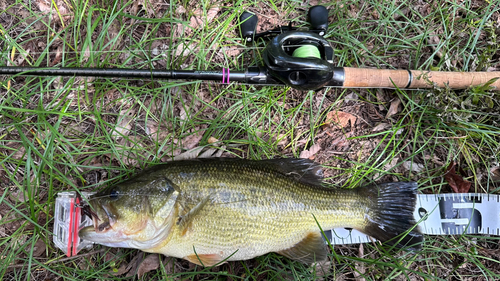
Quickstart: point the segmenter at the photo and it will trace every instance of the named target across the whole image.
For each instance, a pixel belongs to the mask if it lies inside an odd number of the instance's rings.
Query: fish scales
[[[228,163],[222,162],[217,165],[197,167],[197,166],[181,167],[184,172],[187,167],[191,182],[185,185],[186,176],[175,177],[180,172],[173,169],[166,176],[184,191],[180,194],[194,201],[191,206],[209,196],[211,202],[201,209],[193,219],[189,230],[183,236],[180,230],[172,235],[172,240],[149,251],[165,251],[166,255],[180,254],[186,256],[193,253],[193,245],[198,254],[211,254],[215,246],[228,256],[237,250],[245,247],[255,256],[271,251],[278,251],[300,242],[308,232],[317,231],[318,227],[312,215],[316,216],[320,225],[328,229],[339,226],[352,226],[352,217],[362,217],[358,208],[341,208],[350,199],[349,205],[356,204],[356,197],[315,186],[303,184],[283,175],[274,173],[269,169],[262,168],[257,170],[252,167],[237,167]],[[249,253],[236,252],[233,257],[236,261]],[[278,233],[289,233],[291,237],[284,241]],[[339,207],[332,210],[332,204]]]
[[[79,232],[85,238],[98,240],[112,234],[118,246],[138,248],[142,250],[186,259],[199,264],[212,265],[223,260],[244,260],[271,252],[277,252],[304,262],[309,262],[326,255],[325,249],[320,249],[322,241],[319,226],[325,230],[340,227],[348,227],[375,234],[398,226],[398,222],[388,217],[386,222],[379,222],[379,215],[391,207],[386,207],[395,193],[394,188],[402,189],[402,197],[394,205],[412,211],[411,200],[406,193],[416,193],[416,185],[411,187],[401,184],[402,188],[389,186],[390,194],[384,197],[385,189],[370,187],[351,190],[327,188],[320,186],[314,171],[318,166],[310,160],[287,159],[262,161],[216,159],[199,161],[180,161],[157,166],[134,178],[96,196],[96,202],[90,202],[91,206],[95,205],[98,215],[105,221],[113,209],[118,213],[112,216],[110,222],[104,222],[106,230],[101,235],[94,228]],[[402,228],[387,236],[393,237],[409,229],[414,223],[411,218],[405,218]],[[127,225],[133,225],[134,233],[124,238],[122,233],[127,231]],[[412,237],[420,241],[421,235],[415,230]],[[113,246],[113,241],[97,241],[102,244]],[[138,225],[146,225],[139,236]],[[114,198],[102,197],[106,194],[117,194]],[[116,228],[121,228],[122,236],[117,239],[118,232]]]

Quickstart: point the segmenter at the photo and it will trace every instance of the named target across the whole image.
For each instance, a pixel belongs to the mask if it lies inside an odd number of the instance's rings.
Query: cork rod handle
[[[345,79],[342,87],[349,88],[356,88],[360,87],[373,88],[395,88],[393,87],[414,89],[421,88],[432,88],[435,83],[439,88],[447,85],[451,88],[456,89],[462,89],[483,84],[495,78],[500,78],[500,71],[492,72],[450,72],[432,71],[410,70],[392,70],[380,69],[354,68],[344,67]],[[491,84],[496,90],[500,90],[500,79]]]

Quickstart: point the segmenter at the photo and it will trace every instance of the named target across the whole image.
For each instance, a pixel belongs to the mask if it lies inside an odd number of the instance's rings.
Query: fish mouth
[[[88,226],[81,229],[78,234],[81,239],[105,245],[110,245],[115,243],[120,242],[125,240],[121,233],[113,229],[113,225],[117,222],[117,216],[113,214],[113,207],[108,204],[96,204],[95,212],[92,215],[93,226]]]
[[[122,247],[126,248],[130,247],[129,244],[129,239],[119,232],[113,231],[98,232],[93,226],[89,226],[81,229],[78,234],[81,239],[103,245],[111,247]]]
[[[114,209],[111,205],[107,204],[101,204],[99,205],[101,212],[97,211],[99,212],[97,213],[101,215],[92,216],[93,224],[94,224],[94,228],[96,232],[101,233],[109,231],[113,226],[116,222],[116,215],[114,215],[113,210]],[[99,221],[103,221],[100,224]]]

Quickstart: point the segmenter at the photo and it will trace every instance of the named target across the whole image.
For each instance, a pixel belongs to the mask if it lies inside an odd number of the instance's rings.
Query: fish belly
[[[301,241],[311,232],[320,233],[321,229],[314,218],[318,218],[325,223],[325,230],[336,226],[332,224],[347,224],[341,221],[337,223],[331,218],[322,219],[326,214],[303,211],[299,212],[287,210],[277,211],[267,211],[249,208],[241,210],[236,210],[226,207],[208,208],[199,212],[192,222],[183,229],[178,228],[173,232],[169,242],[157,251],[166,255],[181,258],[194,254],[201,255],[208,255],[219,254],[223,259],[232,260],[246,260],[272,252],[278,252],[292,247]]]

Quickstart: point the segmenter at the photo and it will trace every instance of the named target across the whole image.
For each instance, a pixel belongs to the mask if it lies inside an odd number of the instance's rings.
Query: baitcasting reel
[[[257,21],[257,16],[248,12],[244,12],[240,17],[240,31],[243,38],[248,42],[253,42],[258,39],[271,35],[276,35],[268,44],[263,53],[263,57],[264,65],[268,73],[274,78],[291,87],[302,90],[312,90],[321,88],[332,82],[335,68],[333,65],[333,49],[328,42],[321,36],[325,35],[328,25],[328,10],[323,6],[319,5],[311,8],[308,13],[308,18],[312,28],[308,30],[304,30],[292,27],[291,23],[287,26],[281,26],[274,29],[260,33],[255,33]]]

